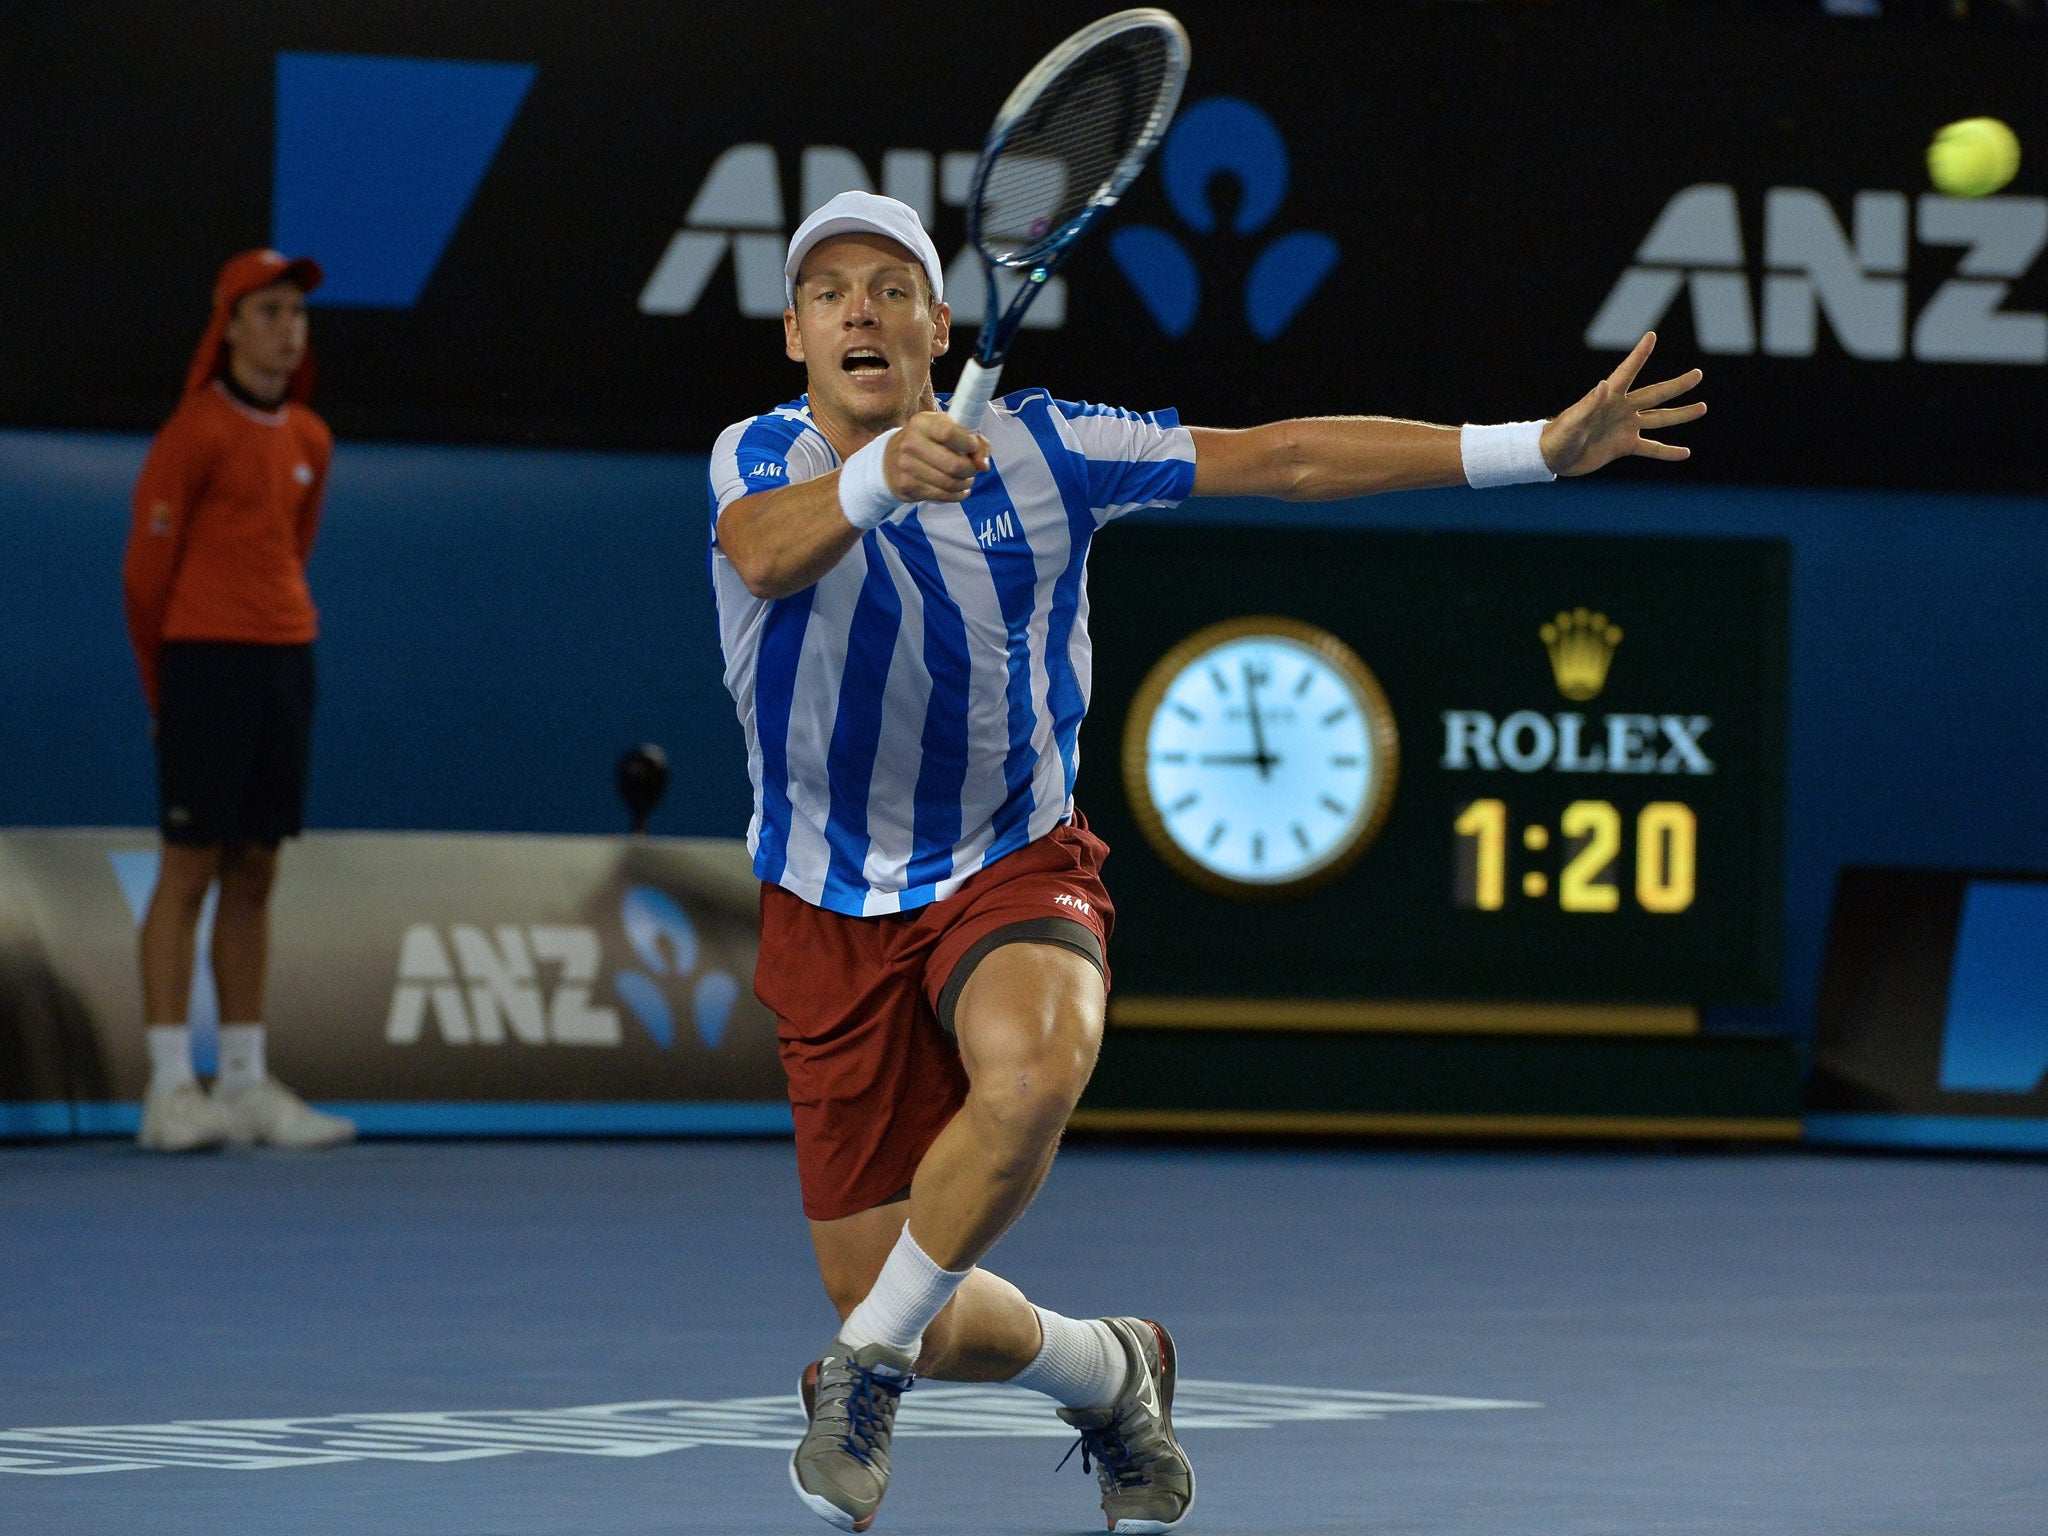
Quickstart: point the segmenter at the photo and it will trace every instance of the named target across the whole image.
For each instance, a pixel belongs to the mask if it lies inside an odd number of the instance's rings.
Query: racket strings
[[[1006,266],[1027,266],[1056,248],[1066,227],[1087,208],[1117,195],[1163,125],[1165,103],[1177,81],[1174,49],[1165,34],[1145,27],[1109,37],[1078,57],[1050,81],[1010,126],[984,177],[976,211],[976,240],[989,259]]]

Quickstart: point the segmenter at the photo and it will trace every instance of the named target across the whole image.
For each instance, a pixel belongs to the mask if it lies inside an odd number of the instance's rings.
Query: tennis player
[[[842,1319],[836,1336],[800,1379],[810,1425],[790,1468],[805,1504],[841,1529],[866,1530],[887,1488],[894,1409],[913,1378],[1015,1382],[1053,1397],[1096,1475],[1113,1532],[1165,1532],[1187,1515],[1196,1483],[1171,1422],[1177,1355],[1167,1328],[1138,1316],[1076,1320],[1037,1306],[978,1262],[1034,1197],[1093,1066],[1104,1022],[1114,910],[1100,873],[1106,851],[1072,801],[1091,671],[1083,565],[1091,537],[1117,515],[1203,495],[1325,499],[1428,486],[1492,485],[1584,474],[1625,455],[1682,460],[1689,451],[1643,435],[1702,415],[1704,404],[1670,406],[1701,374],[1630,389],[1655,340],[1648,335],[1610,377],[1553,420],[1464,429],[1369,417],[1285,421],[1243,431],[1186,428],[1171,411],[1137,413],[1021,391],[998,401],[977,435],[941,414],[931,373],[951,334],[938,253],[911,207],[886,197],[849,191],[805,219],[787,248],[785,350],[806,368],[806,395],[725,430],[712,456],[713,574],[728,684],[746,735],[756,802],[748,839],[763,886],[757,994],[776,1015],[795,1119],[801,1192],[826,1290]]]
[[[345,1142],[355,1134],[351,1121],[312,1109],[266,1071],[263,999],[269,944],[268,909],[280,842],[300,832],[314,688],[312,647],[317,620],[303,572],[317,529],[333,437],[309,405],[312,377],[305,298],[323,276],[317,262],[256,249],[232,257],[218,274],[210,322],[191,363],[181,403],[152,443],[134,492],[132,524],[123,569],[127,617],[158,754],[162,846],[158,879],[141,928],[141,970],[151,1069],[138,1140],[152,1150],[187,1151],[231,1141],[309,1148]],[[218,882],[211,958],[221,1012],[220,1070],[210,1094],[201,1091],[192,1065],[187,1012],[201,904]]]

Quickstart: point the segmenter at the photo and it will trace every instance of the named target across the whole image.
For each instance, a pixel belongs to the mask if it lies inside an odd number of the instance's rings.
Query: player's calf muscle
[[[978,1266],[927,1329],[917,1368],[919,1376],[952,1381],[1000,1381],[1015,1376],[1036,1354],[1041,1342],[1036,1318],[1027,1299],[1013,1284]]]

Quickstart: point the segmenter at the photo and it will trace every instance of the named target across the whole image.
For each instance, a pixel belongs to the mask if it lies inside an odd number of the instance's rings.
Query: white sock
[[[954,1272],[942,1269],[915,1243],[906,1223],[874,1286],[841,1325],[838,1338],[850,1351],[876,1341],[915,1356],[925,1328],[951,1298],[972,1267]]]
[[[171,1025],[149,1025],[146,1032],[152,1071],[149,1089],[172,1088],[196,1081],[191,1057],[190,1030],[186,1024]]]
[[[235,1091],[260,1084],[265,1075],[265,1026],[259,1023],[223,1024],[219,1030],[219,1066],[217,1085],[222,1091]]]
[[[1045,1338],[1039,1354],[1012,1381],[1017,1385],[1046,1394],[1068,1408],[1102,1408],[1114,1403],[1126,1384],[1128,1361],[1121,1343],[1102,1320],[1074,1320],[1035,1306]]]

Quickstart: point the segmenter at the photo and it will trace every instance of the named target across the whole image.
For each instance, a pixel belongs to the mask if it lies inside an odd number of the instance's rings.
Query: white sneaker
[[[185,1152],[219,1146],[230,1138],[230,1130],[216,1104],[194,1080],[189,1079],[169,1086],[152,1084],[146,1093],[137,1144],[146,1149],[167,1152]]]
[[[228,1138],[240,1145],[260,1143],[280,1148],[309,1149],[332,1147],[355,1139],[356,1126],[350,1119],[315,1110],[274,1078],[267,1076],[254,1085],[227,1091],[216,1084],[211,1100],[224,1125]]]

